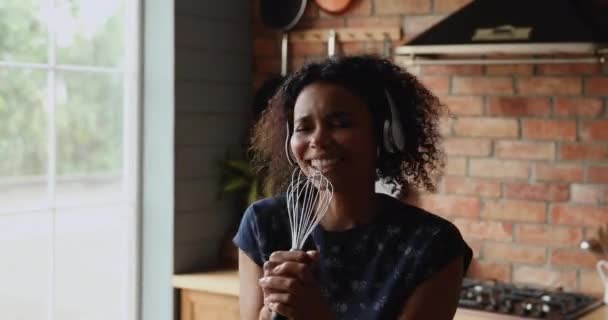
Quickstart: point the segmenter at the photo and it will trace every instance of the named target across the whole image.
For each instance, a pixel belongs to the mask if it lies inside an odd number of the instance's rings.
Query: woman
[[[332,182],[334,189],[333,199],[325,215],[308,240],[304,251],[290,251],[289,225],[284,195],[259,201],[247,208],[234,241],[239,248],[240,304],[242,319],[270,319],[273,313],[279,313],[294,319],[362,319],[451,319],[456,311],[462,278],[471,260],[472,252],[454,225],[435,215],[385,195],[375,193],[374,185],[377,178],[388,182],[404,196],[418,189],[434,191],[433,175],[442,167],[442,154],[439,148],[438,118],[442,110],[438,100],[410,74],[388,61],[370,56],[331,58],[307,65],[287,79],[254,128],[252,143],[254,158],[268,174],[268,179],[274,187],[284,191],[294,164],[304,172],[319,170]]]

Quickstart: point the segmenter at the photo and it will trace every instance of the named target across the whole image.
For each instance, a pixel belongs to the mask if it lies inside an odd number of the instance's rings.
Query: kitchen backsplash
[[[420,196],[419,205],[454,222],[474,249],[476,260],[470,270],[470,276],[556,286],[596,294],[604,293],[595,269],[596,257],[579,249],[579,241],[594,235],[597,227],[608,222],[608,66],[596,64],[539,65],[502,65],[420,66],[408,68],[437,94],[450,109],[452,116],[443,118],[444,147],[447,154],[447,165],[437,193]],[[466,0],[359,0],[344,14],[334,16],[320,12],[314,1],[308,1],[306,13],[295,29],[350,27],[401,26],[405,42],[470,1]],[[263,81],[280,70],[279,35],[262,25],[254,2],[252,14],[254,37],[254,90]],[[290,69],[294,70],[308,60],[323,57],[326,53],[325,43],[295,43],[290,46]],[[383,44],[374,42],[350,42],[340,45],[341,54],[380,53]]]

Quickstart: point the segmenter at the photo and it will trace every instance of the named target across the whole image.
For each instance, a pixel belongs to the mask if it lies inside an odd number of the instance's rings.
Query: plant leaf
[[[257,200],[258,200],[258,192],[257,183],[252,183],[250,187],[247,202],[248,200],[248,206]]]
[[[244,188],[248,186],[249,185],[249,181],[241,177],[235,177],[235,178],[228,181],[226,183],[222,189],[226,192],[233,192]]]
[[[248,162],[247,161],[239,160],[227,160],[225,164],[227,168],[234,170],[248,177],[252,178],[255,176],[254,175],[250,166]]]

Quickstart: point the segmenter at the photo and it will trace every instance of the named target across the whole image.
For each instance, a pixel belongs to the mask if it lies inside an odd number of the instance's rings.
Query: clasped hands
[[[259,284],[263,291],[264,299],[264,305],[273,312],[281,314],[293,320],[315,319],[320,320],[331,320],[336,319],[327,302],[322,296],[320,287],[312,272],[319,259],[319,251],[275,251],[263,267],[263,277],[259,279]]]

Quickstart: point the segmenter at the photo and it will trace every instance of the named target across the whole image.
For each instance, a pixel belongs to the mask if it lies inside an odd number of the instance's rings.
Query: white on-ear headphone
[[[387,102],[389,107],[387,111],[389,114],[386,118],[384,122],[383,135],[383,145],[386,152],[390,154],[395,154],[403,151],[405,146],[405,140],[403,134],[402,127],[400,119],[400,115],[396,107],[393,99],[388,90],[385,87],[384,91]]]

